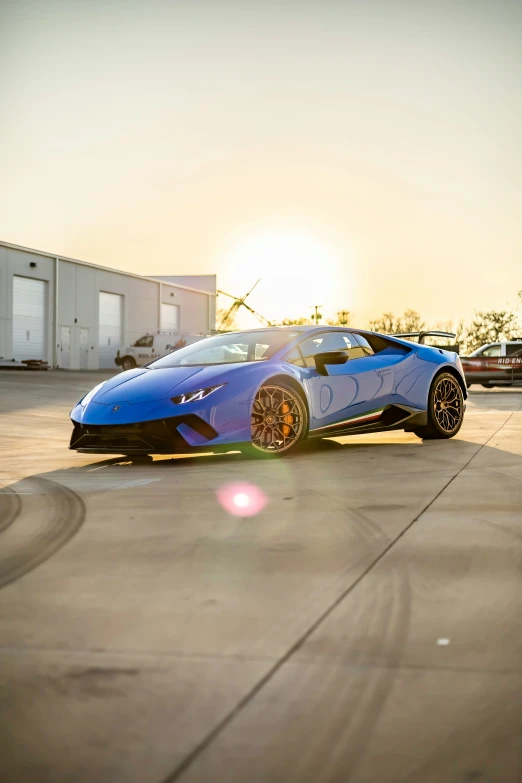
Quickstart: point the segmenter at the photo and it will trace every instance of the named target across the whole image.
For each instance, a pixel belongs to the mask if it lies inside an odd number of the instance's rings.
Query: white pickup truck
[[[147,334],[141,337],[131,346],[125,346],[122,350],[118,350],[115,360],[115,364],[122,367],[123,370],[128,370],[136,367],[145,365],[164,355],[203,339],[210,335],[195,335],[193,334],[185,335],[173,332],[160,332],[152,334]]]

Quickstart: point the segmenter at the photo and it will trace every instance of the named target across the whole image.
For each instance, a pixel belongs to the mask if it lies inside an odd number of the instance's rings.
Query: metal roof
[[[179,289],[186,290],[211,296],[216,296],[216,294],[206,290],[194,288],[179,284],[162,281],[156,278],[138,274],[119,269],[99,265],[94,263],[68,257],[62,255],[38,250],[21,246],[3,241],[0,241],[0,246],[12,249],[30,253],[50,258],[91,267],[95,268],[100,270],[128,276],[149,281],[156,284],[167,285]]]

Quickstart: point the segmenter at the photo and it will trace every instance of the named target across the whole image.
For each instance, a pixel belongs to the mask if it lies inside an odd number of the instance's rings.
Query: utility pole
[[[318,325],[318,321],[322,318],[322,315],[318,312],[321,305],[315,305],[314,308],[315,312],[312,316],[315,320],[316,325]]]

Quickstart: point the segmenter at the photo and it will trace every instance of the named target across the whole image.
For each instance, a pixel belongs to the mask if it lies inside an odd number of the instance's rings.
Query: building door
[[[123,296],[104,292],[99,292],[99,367],[103,369],[115,369],[115,358],[117,351],[122,345],[122,328]]]
[[[79,347],[79,351],[80,369],[88,369],[89,361],[89,328],[80,328]]]
[[[46,312],[47,306],[47,282],[19,276],[13,276],[13,358],[20,360],[39,359],[46,360],[47,324]]]
[[[62,326],[61,329],[60,362],[60,367],[64,369],[69,369],[70,365],[70,327]]]
[[[179,306],[163,303],[161,304],[160,321],[160,329],[163,331],[175,331],[179,330]]]

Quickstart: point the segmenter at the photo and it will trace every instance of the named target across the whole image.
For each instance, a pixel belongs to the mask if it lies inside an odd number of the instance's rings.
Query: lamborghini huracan
[[[467,394],[466,382],[458,354],[405,339],[344,327],[300,326],[266,328],[215,335],[173,352],[145,366],[123,372],[96,386],[71,411],[73,426],[70,448],[83,453],[142,455],[238,449],[257,456],[279,456],[293,451],[306,439],[403,429],[423,439],[448,439],[457,434],[462,424]]]

